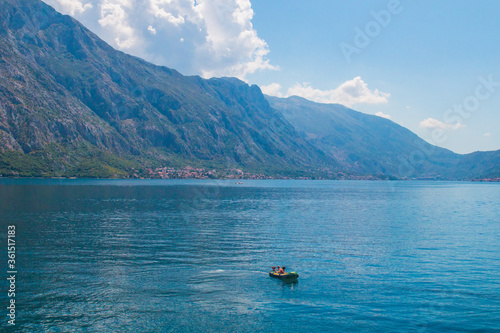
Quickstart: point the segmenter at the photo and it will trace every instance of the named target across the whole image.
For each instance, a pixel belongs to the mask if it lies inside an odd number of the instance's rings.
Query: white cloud
[[[266,86],[262,86],[260,87],[262,92],[267,95],[279,97],[283,97],[282,93],[281,92],[282,86],[278,83],[272,83]]]
[[[252,20],[254,13],[252,9],[250,0],[203,0],[195,7],[201,18],[202,16],[206,30],[206,42],[201,49],[205,54],[201,60],[206,68],[201,69],[203,77],[224,76],[233,76],[244,79],[246,75],[253,73],[259,70],[274,70],[278,68],[273,66],[266,57],[269,52],[268,45],[263,39],[259,38],[256,31],[253,27]]]
[[[148,27],[148,31],[152,33],[154,35],[156,35],[156,29],[150,25]]]
[[[85,3],[79,0],[52,0],[56,3],[53,4],[57,9],[69,14],[70,15],[75,15],[76,13],[80,13],[80,14],[89,9],[93,8],[92,4],[87,2]]]
[[[489,132],[488,132],[483,135],[486,137],[491,137],[491,133]]]
[[[387,114],[385,114],[381,112],[377,112],[375,115],[383,118],[390,119],[391,119],[391,116]]]
[[[313,88],[309,83],[296,83],[296,85],[288,89],[288,90],[284,97],[294,96],[299,96],[315,102],[324,103],[338,103],[349,107],[355,104],[378,104],[387,103],[390,96],[389,93],[380,92],[378,89],[372,90],[369,89],[367,84],[358,76],[341,84],[339,87],[329,90],[322,90]],[[283,96],[278,88],[279,84],[274,83],[268,86],[262,88],[264,89],[268,89],[270,95],[281,97]]]
[[[466,126],[458,122],[456,124],[446,123],[440,121],[436,119],[430,118],[428,118],[420,122],[420,127],[427,129],[443,129],[456,130],[464,128]]]
[[[180,15],[175,16],[170,12],[169,12],[162,6],[167,4],[167,7],[175,7],[173,6],[168,6],[172,4],[172,0],[150,0],[149,4],[150,6],[150,10],[154,17],[162,19],[166,19],[169,22],[176,26],[186,23],[184,17]]]
[[[101,19],[98,21],[101,27],[110,29],[115,36],[114,41],[117,47],[121,49],[130,49],[138,45],[138,39],[136,31],[130,24],[128,15],[133,5],[132,1],[124,0],[105,0],[100,4],[101,12]]]
[[[67,14],[72,15],[85,25],[93,28],[95,32],[113,46],[117,48],[155,63],[176,69],[186,74],[200,74],[205,77],[220,76],[235,76],[243,80],[249,74],[262,70],[277,70],[268,60],[269,48],[266,42],[259,36],[252,23],[254,13],[250,0],[43,0]],[[90,12],[82,13],[90,8],[95,8]]]

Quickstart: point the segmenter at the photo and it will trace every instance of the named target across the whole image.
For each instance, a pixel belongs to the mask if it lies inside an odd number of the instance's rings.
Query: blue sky
[[[158,64],[177,69],[184,74],[205,76],[237,76],[251,84],[258,84],[267,93],[285,97],[295,94],[320,102],[337,102],[366,113],[388,117],[432,143],[460,153],[500,149],[500,57],[500,1],[373,1],[217,0],[44,0],[61,12],[72,15],[116,48]]]

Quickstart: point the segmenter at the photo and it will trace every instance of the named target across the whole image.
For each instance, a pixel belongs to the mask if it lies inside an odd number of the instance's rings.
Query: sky
[[[388,0],[384,1],[285,0],[43,0],[59,11],[74,17],[115,48],[157,64],[173,68],[186,75],[199,75],[205,77],[235,76],[251,84],[258,84],[266,94],[282,97],[297,95],[320,103],[339,103],[362,112],[387,118],[409,129],[430,143],[461,153],[500,149],[500,19],[500,2],[491,0],[475,1]]]

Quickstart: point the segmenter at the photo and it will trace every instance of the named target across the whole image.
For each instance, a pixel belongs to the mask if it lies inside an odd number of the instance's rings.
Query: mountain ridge
[[[147,168],[196,166],[221,169],[238,169],[271,175],[308,175],[334,178],[339,173],[363,175],[370,174],[405,177],[471,178],[483,174],[497,174],[498,167],[492,153],[474,155],[464,159],[457,158],[457,154],[435,147],[438,158],[429,159],[409,173],[402,173],[396,155],[410,158],[416,148],[411,139],[423,141],[410,131],[347,108],[336,106],[337,119],[327,119],[320,109],[326,107],[312,102],[293,99],[295,105],[288,105],[263,95],[259,87],[233,78],[202,79],[198,76],[184,76],[173,69],[152,64],[114,49],[74,19],[56,12],[53,8],[38,0],[4,0],[0,6],[0,173],[6,175],[33,176],[123,177],[135,174],[147,175]],[[297,113],[299,107],[319,114],[315,125],[312,119],[299,125],[294,119],[304,119],[308,112]],[[399,133],[389,145],[385,133]],[[453,172],[453,168],[476,170],[468,176],[465,171]],[[476,158],[490,167],[477,167]],[[330,123],[335,126],[323,128],[317,126]],[[370,137],[363,137],[363,132],[372,133]],[[387,132],[375,133],[383,127]]]
[[[128,159],[137,157],[139,161],[152,160],[156,165],[167,164],[197,163],[227,167],[244,167],[257,169],[263,164],[292,169],[324,165],[329,162],[320,151],[306,142],[281,115],[271,108],[257,86],[250,86],[233,78],[218,78],[206,80],[196,76],[184,76],[172,69],[147,63],[143,60],[113,49],[71,17],[60,14],[44,3],[33,0],[10,0],[2,5],[1,19],[3,31],[0,35],[2,60],[1,104],[2,133],[0,137],[4,147],[24,154],[42,150],[50,144],[69,145],[64,140],[83,145]],[[27,128],[22,127],[30,123],[35,125]]]
[[[464,179],[491,176],[498,177],[500,164],[500,150],[488,152],[481,154],[458,154],[447,149],[432,145],[422,139],[406,128],[388,119],[359,112],[338,104],[326,104],[313,102],[298,96],[283,98],[265,96],[270,102],[271,106],[282,112],[285,117],[306,139],[336,160],[337,163],[358,173],[389,174],[404,178]],[[487,163],[485,167],[473,165],[474,156],[480,156],[482,163]]]

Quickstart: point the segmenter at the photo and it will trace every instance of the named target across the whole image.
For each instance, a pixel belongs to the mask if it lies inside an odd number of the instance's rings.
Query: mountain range
[[[328,156],[335,160],[337,165],[342,165],[343,169],[359,174],[387,174],[405,178],[463,179],[478,178],[494,178],[498,176],[500,167],[500,151],[486,152],[480,152],[464,155],[457,154],[449,150],[429,144],[407,129],[385,118],[361,113],[338,104],[325,104],[315,103],[296,96],[285,99],[267,96],[271,106],[282,113],[285,117],[301,134],[309,142],[320,149]]]
[[[1,0],[0,5],[0,171],[1,175],[98,177],[127,176],[151,168],[164,167],[181,168],[187,165],[221,170],[236,169],[277,176],[318,175],[334,178],[338,175],[373,175],[409,178],[427,177],[447,179],[468,179],[500,176],[500,151],[461,155],[429,144],[408,130],[389,120],[361,113],[339,105],[314,103],[297,97],[282,99],[263,95],[259,87],[233,78],[204,79],[197,76],[185,76],[172,69],[154,65],[114,49],[74,19],[56,12],[53,8],[38,0]]]

